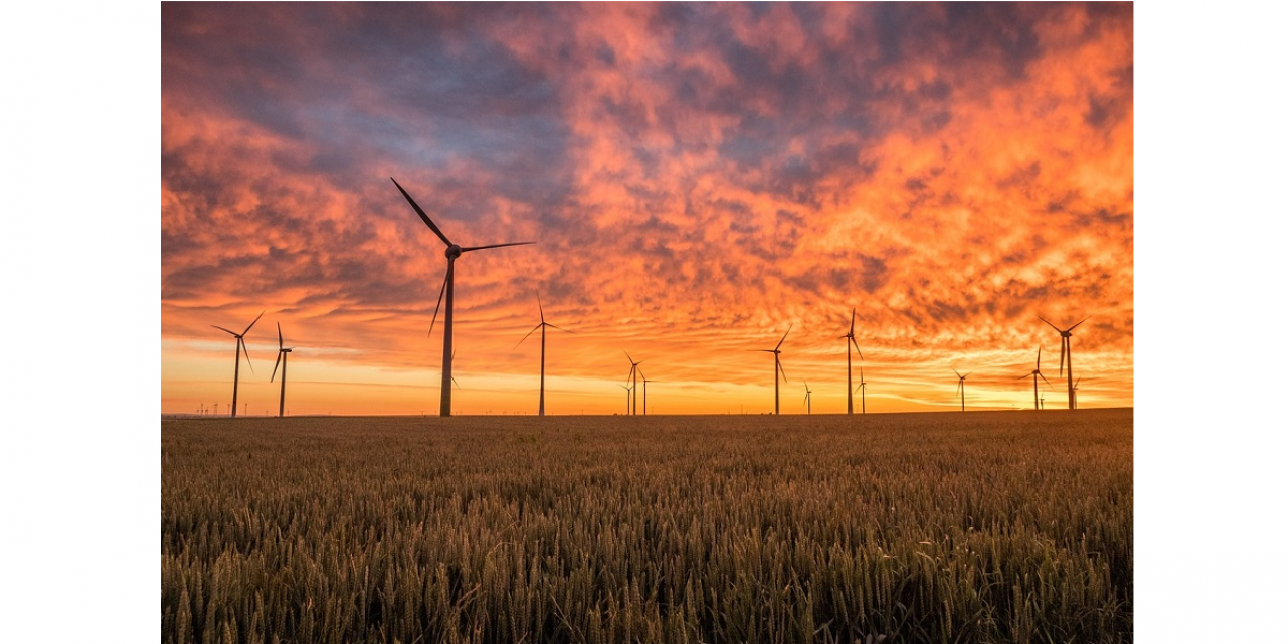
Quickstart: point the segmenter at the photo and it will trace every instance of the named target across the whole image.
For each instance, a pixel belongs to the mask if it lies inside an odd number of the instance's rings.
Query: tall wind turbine
[[[787,382],[786,376],[781,366],[780,357],[781,352],[780,347],[790,331],[792,324],[789,328],[780,341],[773,349],[752,350],[755,351],[774,353],[775,365],[775,373],[774,377],[775,385],[775,415],[779,415],[779,387],[778,378],[781,373],[783,382]]]
[[[440,390],[440,416],[447,417],[451,415],[451,366],[452,344],[452,309],[454,290],[454,263],[463,253],[487,249],[532,244],[536,242],[514,242],[471,247],[462,247],[451,242],[401,186],[391,177],[395,185],[421,219],[446,246],[444,253],[447,260],[447,266],[443,283],[430,328],[431,333],[440,306],[446,293],[446,305],[444,309],[443,354],[443,365]]]
[[[517,347],[528,337],[538,329],[541,329],[541,354],[540,377],[539,412],[539,416],[544,416],[544,392],[545,370],[545,359],[546,337],[545,327],[549,327],[570,333],[572,332],[549,323],[545,322],[543,308],[538,294],[539,311],[541,322],[537,325],[515,345]]]
[[[961,411],[965,411],[964,404],[964,379],[972,372],[968,372],[964,375],[958,372],[954,368],[953,371],[958,376],[959,380],[957,391],[961,396]]]
[[[278,359],[274,369],[273,375],[270,379],[271,383],[275,377],[277,369],[280,363],[283,375],[283,381],[281,384],[281,390],[279,408],[279,417],[284,417],[284,407],[286,386],[287,370],[287,358],[289,353],[293,351],[293,347],[291,348],[284,347],[284,342],[279,321],[278,325],[279,339],[279,348]]]
[[[1090,317],[1085,318],[1081,321],[1067,329],[1061,329],[1046,319],[1039,316],[1037,317],[1058,331],[1061,335],[1061,368],[1060,373],[1063,377],[1064,366],[1067,354],[1069,376],[1067,380],[1069,404],[1069,410],[1076,409],[1076,396],[1074,390],[1071,343],[1072,331]]]
[[[232,403],[230,407],[232,419],[236,417],[236,409],[238,385],[239,373],[239,361],[242,354],[246,356],[249,368],[253,369],[250,364],[248,352],[246,350],[243,337],[265,312],[261,312],[245,329],[242,333],[238,334],[228,329],[215,325],[210,325],[225,332],[235,337],[236,341],[235,346],[235,363],[233,393]]]
[[[812,414],[811,405],[811,393],[812,393],[808,387],[808,383],[806,382],[804,383],[806,392],[805,394],[804,403],[807,407],[807,415]]]
[[[1041,410],[1039,398],[1038,384],[1037,382],[1039,375],[1048,385],[1048,387],[1053,388],[1040,370],[1040,362],[1042,349],[1040,346],[1039,350],[1036,368],[1030,372],[1033,377],[1034,395],[1034,410]],[[1023,374],[1016,379],[1023,379],[1029,376],[1030,374]]]
[[[857,390],[861,391],[862,399],[862,410],[863,414],[866,414],[866,388],[867,384],[864,378],[863,369],[861,366],[861,381],[859,386]]]
[[[852,317],[850,331],[846,334],[837,338],[847,338],[847,391],[849,391],[848,398],[848,413],[853,415],[853,395],[854,389],[852,379],[852,368],[851,347],[859,353],[861,361],[863,358],[862,353],[857,344],[855,337],[855,310],[852,308]]]
[[[639,361],[635,361],[630,357],[628,352],[623,351],[631,364],[631,368],[628,376],[631,380],[630,394],[629,399],[630,403],[628,413],[628,415],[635,415],[638,408],[637,401],[635,394],[637,384],[638,370],[638,366],[643,360]]]

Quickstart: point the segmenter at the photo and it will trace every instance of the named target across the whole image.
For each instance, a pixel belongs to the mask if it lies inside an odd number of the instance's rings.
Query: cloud
[[[837,319],[857,307],[868,343],[910,369],[932,344],[943,355],[969,355],[995,346],[1020,353],[1044,337],[1035,315],[1098,315],[1079,345],[1103,353],[1106,369],[1131,371],[1133,300],[1132,8],[1130,4],[659,4],[469,6],[461,5],[164,6],[162,13],[162,337],[204,337],[204,328],[268,308],[328,346],[355,349],[347,360],[409,368],[432,363],[423,338],[445,267],[442,248],[388,180],[395,177],[453,241],[466,245],[532,240],[537,245],[469,253],[457,263],[455,312],[462,330],[481,322],[501,334],[529,327],[535,293],[571,324],[595,330],[583,360],[567,367],[584,379],[612,371],[600,355],[618,338],[684,350],[719,365],[715,353],[799,321],[817,335],[798,334],[803,351],[829,348]],[[691,376],[719,382],[742,379],[727,366]],[[497,373],[528,373],[516,355],[491,365]],[[666,329],[666,340],[632,326]],[[1130,380],[1117,394],[1130,405]]]

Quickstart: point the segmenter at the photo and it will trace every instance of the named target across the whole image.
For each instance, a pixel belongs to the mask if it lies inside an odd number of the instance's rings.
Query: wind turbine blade
[[[275,378],[275,374],[277,369],[280,364],[282,358],[283,352],[279,349],[277,360],[275,364],[274,370],[269,382],[273,382]]]
[[[1054,390],[1053,386],[1050,384],[1049,380],[1046,379],[1045,375],[1039,372],[1039,374],[1042,378],[1044,382],[1049,385],[1047,386],[1053,390]]]
[[[448,275],[445,271],[444,279],[440,287],[440,291],[434,313],[431,319],[431,325],[427,333],[428,338],[432,333],[433,328],[436,321],[436,317],[442,302],[445,291],[446,281],[447,283]]]
[[[849,333],[849,338],[850,336],[852,340],[854,336],[855,324],[855,311],[857,310],[852,308],[852,316],[851,325]]]
[[[958,373],[954,367],[953,369],[954,373],[960,378],[958,379],[962,378],[962,376],[959,372]]]
[[[405,190],[391,177],[396,186],[418,215],[423,221],[446,246],[451,246],[452,244]]]
[[[543,323],[545,322],[544,317],[544,313],[539,293],[537,293],[537,297],[539,306],[539,311],[541,322]]]
[[[570,330],[564,329],[553,324],[551,324],[547,323],[546,326],[548,326],[552,328],[569,333],[574,333],[575,335],[575,332]]]
[[[1087,320],[1091,316],[1087,316],[1086,318],[1071,327],[1067,330],[1064,332],[1070,332],[1078,326]]]
[[[1040,370],[1040,363],[1042,351],[1042,347],[1040,345],[1037,363],[1037,369]]]
[[[279,335],[279,353],[284,347],[284,342],[280,326],[280,322],[278,322],[277,327]]]
[[[504,247],[536,244],[532,241],[520,242],[497,244],[473,247],[464,247],[461,249],[462,253],[479,250]]]
[[[262,316],[266,312],[261,312],[261,314],[254,319],[246,328],[241,335],[245,335],[250,329]]]
[[[973,370],[968,372],[962,376],[963,379],[973,373]]]
[[[1063,330],[1041,316],[1038,316],[1040,320],[1041,320],[1049,325],[1053,328],[1062,333],[1063,333]]]
[[[781,366],[781,365],[776,356],[776,365],[782,377],[784,383],[788,383],[788,378],[786,377],[785,372]]]
[[[960,379],[959,382],[956,388],[955,393],[961,393],[961,392],[963,388],[963,383]]]
[[[531,336],[534,332],[542,327],[542,324],[538,324],[515,345],[515,348],[522,344],[522,343],[527,337]]]
[[[452,376],[451,378],[453,385],[454,383],[459,390],[461,387],[454,376]]]
[[[853,343],[854,347],[860,358],[862,360],[864,359],[863,355],[857,344],[857,341],[850,335],[850,342]]]
[[[1061,351],[1060,373],[1061,377],[1063,374],[1063,369],[1065,361],[1066,348],[1067,344],[1067,338],[1062,338]]]
[[[789,324],[789,328],[775,348],[776,351],[781,345],[787,336],[791,329],[794,324]]]
[[[223,327],[222,327],[215,325],[210,325],[213,327],[221,330],[226,332],[235,337],[239,335],[234,332]]]
[[[238,343],[242,350],[243,354],[247,360],[248,366],[253,374],[253,368],[251,364],[244,340],[240,337],[238,337]]]

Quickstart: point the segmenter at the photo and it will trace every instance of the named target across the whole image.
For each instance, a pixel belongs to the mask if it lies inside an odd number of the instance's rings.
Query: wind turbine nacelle
[[[456,244],[451,244],[445,249],[444,254],[447,259],[452,260],[459,258],[462,254],[462,248]]]

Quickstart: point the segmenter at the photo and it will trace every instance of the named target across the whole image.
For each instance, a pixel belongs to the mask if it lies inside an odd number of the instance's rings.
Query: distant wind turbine
[[[861,366],[861,372],[860,385],[855,389],[861,392],[862,398],[862,410],[865,415],[866,413],[866,388],[867,384],[864,378],[863,368]]]
[[[545,322],[543,308],[538,294],[539,311],[541,322],[537,325],[515,345],[517,347],[533,333],[539,329],[541,330],[541,354],[540,377],[539,412],[539,416],[544,416],[545,405],[544,400],[545,362],[546,336],[545,327],[549,327],[570,333],[572,332],[549,323]]]
[[[626,410],[625,415],[630,415],[631,405],[631,394],[633,389],[624,385],[617,385],[625,390],[626,398]]]
[[[270,379],[271,383],[275,377],[277,369],[280,363],[283,375],[283,381],[281,384],[281,390],[279,408],[279,417],[284,417],[284,408],[287,374],[287,358],[289,353],[293,351],[293,347],[291,348],[284,347],[284,342],[279,322],[277,325],[279,334],[279,348],[278,359],[274,369],[273,375]]]
[[[630,394],[629,397],[630,404],[629,406],[628,415],[635,415],[638,409],[637,400],[635,395],[638,373],[638,366],[643,360],[639,361],[635,361],[630,357],[628,352],[623,351],[631,364],[631,368],[628,376],[631,380]]]
[[[805,394],[804,403],[807,407],[807,415],[812,414],[811,405],[811,392],[808,386],[807,382],[804,383],[806,392]]]
[[[1077,396],[1078,388],[1080,381],[1080,377],[1073,385],[1072,389],[1073,397],[1073,408],[1077,410]]]
[[[643,386],[643,415],[647,416],[647,384],[650,382],[656,382],[656,381],[647,379],[646,375],[639,369],[640,382]]]
[[[851,347],[859,353],[861,361],[863,358],[862,353],[857,344],[855,337],[855,309],[852,309],[852,317],[850,331],[846,334],[837,338],[847,338],[847,378],[848,404],[848,413],[853,415],[853,393],[854,391],[852,379],[852,361]]]
[[[954,368],[953,370],[959,379],[957,389],[961,396],[961,411],[965,411],[964,404],[964,379],[972,372],[968,372],[964,375],[958,372]]]
[[[236,341],[235,346],[235,366],[232,403],[230,407],[232,419],[236,417],[236,407],[238,387],[240,356],[244,354],[247,359],[248,367],[252,369],[244,341],[244,336],[265,312],[261,312],[245,329],[242,333],[238,334],[226,328],[215,325],[210,325],[215,328],[219,329],[235,337]]]
[[[781,366],[780,357],[781,352],[780,347],[793,325],[789,325],[789,328],[775,348],[771,349],[752,350],[752,351],[769,352],[774,354],[775,364],[775,373],[774,377],[775,385],[775,415],[779,415],[779,387],[778,378],[781,373],[783,382],[787,382],[787,379]]]
[[[1037,381],[1039,376],[1048,384],[1048,387],[1053,388],[1040,370],[1040,362],[1042,349],[1040,346],[1039,350],[1036,368],[1030,372],[1033,377],[1034,393],[1034,410],[1041,410],[1040,406],[1039,393]],[[1023,379],[1030,376],[1030,374],[1023,374],[1016,379]]]
[[[430,327],[431,332],[440,306],[446,293],[446,305],[444,309],[443,354],[443,366],[440,391],[440,416],[447,417],[451,415],[451,374],[453,297],[454,293],[454,263],[464,253],[479,250],[531,244],[536,242],[516,242],[470,247],[462,247],[451,242],[403,188],[391,177],[395,185],[421,219],[446,246],[444,254],[447,260],[447,267],[443,283]]]
[[[1061,365],[1060,374],[1063,376],[1065,362],[1067,354],[1069,375],[1067,379],[1069,406],[1070,410],[1076,409],[1076,397],[1074,390],[1071,343],[1072,331],[1078,326],[1087,320],[1090,316],[1067,329],[1061,329],[1046,319],[1039,316],[1037,317],[1058,331],[1061,335]]]

